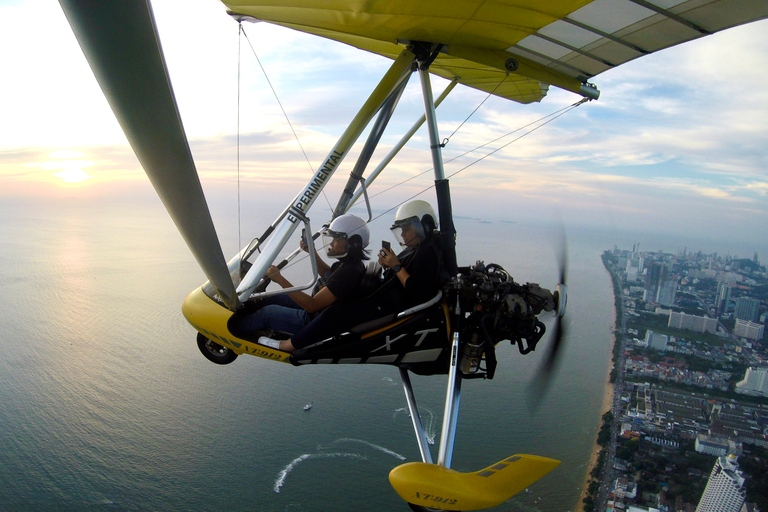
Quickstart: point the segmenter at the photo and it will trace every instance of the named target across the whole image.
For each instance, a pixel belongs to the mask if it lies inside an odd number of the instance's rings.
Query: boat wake
[[[313,459],[333,458],[344,457],[367,461],[367,457],[356,453],[342,452],[329,452],[327,453],[318,453],[304,454],[291,461],[285,468],[280,471],[274,484],[274,492],[279,493],[288,476],[298,464],[306,460]],[[333,442],[334,445],[341,443],[356,443],[363,444],[369,447],[401,460],[406,460],[406,457],[384,447],[364,440],[352,438],[342,438]],[[318,445],[318,451],[322,451],[324,448]]]
[[[398,386],[399,384],[391,378],[389,377],[384,377],[383,376],[382,381],[389,383],[393,386]]]
[[[367,441],[358,439],[350,438],[342,438],[334,441],[334,445],[335,444],[346,442],[351,442],[364,444],[368,446],[384,453],[392,456],[400,460],[406,460],[406,457],[384,447],[371,443]]]
[[[279,472],[278,477],[274,484],[274,492],[279,493],[287,477],[298,464],[306,460],[311,459],[333,458],[344,457],[353,458],[363,460],[367,460],[365,456],[353,453],[319,453],[315,454],[304,454],[295,459],[282,470]]]
[[[429,422],[426,424],[424,424],[424,418],[422,414],[422,424],[424,428],[424,432],[428,443],[434,446],[437,432],[437,428],[435,424],[435,420],[434,415],[432,411],[424,407],[424,411],[429,414]],[[407,408],[399,408],[394,410],[393,419],[400,413],[405,413],[409,419],[411,417],[409,412]]]

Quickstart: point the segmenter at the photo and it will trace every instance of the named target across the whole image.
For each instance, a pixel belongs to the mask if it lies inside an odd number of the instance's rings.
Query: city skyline
[[[765,135],[768,124],[768,89],[764,85],[768,67],[768,21],[763,20],[643,57],[592,79],[602,92],[601,99],[583,105],[452,178],[456,214],[468,215],[482,202],[489,217],[518,221],[564,219],[566,225],[607,228],[618,232],[633,229],[672,236],[683,234],[728,248],[734,244],[767,254],[768,227],[757,221],[768,214]],[[152,191],[93,77],[57,2],[46,0],[22,0],[0,6],[0,41],[12,80],[0,85],[3,96],[9,98],[0,127],[0,174],[6,184],[2,195],[19,198],[68,197],[93,199],[124,194],[148,195]],[[244,81],[241,102],[241,179],[246,197],[285,203],[308,178],[311,172],[249,48],[253,44],[312,164],[317,165],[389,63],[384,59],[329,41],[261,23],[245,25],[249,40],[242,43]],[[238,39],[236,25],[224,12],[224,6],[212,0],[192,2],[181,12],[170,2],[157,0],[153,5],[177,100],[206,193],[213,200],[231,201],[236,186],[237,64]],[[447,159],[574,104],[579,97],[553,88],[540,104],[522,105],[490,98],[451,139],[443,154]],[[442,138],[449,136],[486,96],[476,91],[458,87],[438,111]],[[423,135],[418,135],[382,182],[388,186],[430,169]],[[408,91],[401,104],[405,112],[392,123],[397,127],[409,126],[419,113],[416,91]],[[385,199],[387,206],[430,185],[429,172],[397,196]],[[449,176],[480,156],[447,164]],[[383,143],[391,145],[400,135],[388,134]],[[446,82],[435,78],[433,86],[439,92]]]

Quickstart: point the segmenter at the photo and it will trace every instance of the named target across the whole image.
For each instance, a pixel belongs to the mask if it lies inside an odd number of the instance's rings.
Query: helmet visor
[[[403,247],[410,246],[412,247],[418,244],[425,239],[425,235],[423,227],[420,221],[415,217],[412,218],[396,221],[391,228],[393,235],[399,244]]]
[[[337,258],[341,258],[347,255],[348,247],[347,234],[342,232],[338,232],[325,228],[322,232],[323,247],[325,248],[326,254],[328,257]],[[339,251],[340,246],[339,241],[344,239],[343,250]]]

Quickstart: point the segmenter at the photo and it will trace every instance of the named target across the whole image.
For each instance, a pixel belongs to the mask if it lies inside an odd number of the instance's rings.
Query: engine
[[[534,283],[518,284],[500,265],[479,261],[473,266],[460,268],[458,278],[454,283],[458,296],[459,340],[462,357],[459,368],[466,378],[481,377],[493,378],[496,364],[495,347],[499,342],[506,340],[517,345],[521,354],[527,354],[533,351],[546,330],[545,325],[536,317],[543,312],[558,311],[563,293],[560,288],[554,293]],[[483,359],[487,365],[482,366]]]

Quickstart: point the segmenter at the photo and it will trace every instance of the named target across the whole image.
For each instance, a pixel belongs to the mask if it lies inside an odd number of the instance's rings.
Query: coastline
[[[598,463],[598,454],[602,448],[597,441],[598,436],[596,434],[595,441],[590,456],[589,462],[584,476],[581,493],[574,508],[574,512],[584,512],[584,499],[589,495],[588,488],[590,481],[592,480],[591,473]],[[601,424],[601,417],[608,411],[613,409],[613,405],[615,390],[614,384],[611,381],[611,375],[613,360],[613,356],[611,356],[608,367],[605,383],[605,389],[598,419],[598,434]],[[611,329],[615,333],[619,318],[619,313],[618,309],[622,304],[614,301],[614,310],[613,323]],[[611,277],[611,287],[615,297],[616,295],[615,284],[612,272],[606,265],[605,268]],[[620,340],[614,335],[614,347]]]
[[[602,448],[597,442],[597,436],[590,455],[589,461],[582,485],[582,490],[577,503],[574,508],[574,512],[584,512],[584,505],[583,501],[588,495],[588,485],[592,479],[591,475],[592,469],[596,466],[599,452]],[[614,386],[610,381],[610,372],[606,379],[606,385],[603,400],[600,411],[600,418],[606,412],[612,408],[614,393]],[[598,418],[598,425],[600,420]]]

